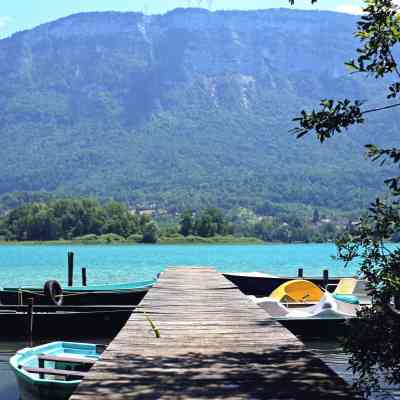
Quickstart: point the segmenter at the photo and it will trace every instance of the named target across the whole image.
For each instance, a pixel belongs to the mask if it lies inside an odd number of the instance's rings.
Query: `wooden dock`
[[[321,361],[304,349],[302,343],[286,329],[269,318],[266,312],[250,301],[230,282],[212,268],[168,268],[142,301],[125,326],[116,337],[77,389],[71,400],[192,399],[353,399],[357,398],[344,381],[340,378]]]

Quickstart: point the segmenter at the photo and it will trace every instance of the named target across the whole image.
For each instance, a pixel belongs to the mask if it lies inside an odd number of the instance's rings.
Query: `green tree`
[[[53,240],[62,238],[69,239],[90,234],[113,234],[125,237],[135,234],[143,233],[143,229],[152,220],[148,217],[144,218],[131,214],[126,206],[116,202],[112,202],[102,206],[98,201],[90,199],[64,199],[50,201],[46,203],[34,203],[25,205],[10,212],[3,220],[4,230],[10,239],[25,240]]]
[[[223,235],[227,233],[228,229],[228,225],[222,213],[219,209],[215,208],[208,208],[203,211],[195,220],[194,229],[194,234],[204,237],[211,237],[217,235]]]
[[[136,233],[139,229],[139,224],[136,217],[130,213],[126,206],[114,201],[105,206],[106,221],[101,229],[102,233],[114,233],[124,237],[127,237],[132,234]]]
[[[180,222],[180,233],[184,236],[188,236],[192,234],[193,234],[194,225],[193,212],[193,211],[189,209],[185,211],[182,214]]]
[[[374,389],[380,389],[379,375],[390,384],[400,384],[400,313],[399,309],[400,289],[400,248],[390,249],[384,244],[400,231],[400,176],[392,176],[385,179],[389,192],[388,200],[377,199],[370,207],[367,215],[363,217],[358,228],[348,233],[338,241],[338,254],[343,261],[348,262],[357,258],[361,264],[360,270],[362,277],[367,279],[373,303],[371,308],[365,308],[359,314],[359,318],[352,321],[350,334],[345,343],[345,348],[350,354],[350,364],[356,376],[358,388],[368,395]],[[356,59],[346,63],[353,72],[363,73],[378,79],[386,77],[382,82],[387,86],[387,100],[397,99],[400,92],[400,72],[397,61],[395,47],[400,42],[400,19],[398,6],[391,0],[367,0],[362,17],[358,23],[356,36],[361,42]],[[303,110],[300,116],[294,119],[298,126],[293,131],[299,138],[311,132],[322,142],[342,132],[353,125],[365,123],[368,114],[397,107],[400,103],[385,103],[380,107],[366,108],[363,101],[344,99],[339,100],[323,99],[320,104],[320,109],[309,111]],[[400,160],[400,149],[392,146],[382,148],[373,144],[366,144],[366,154],[371,160],[390,161],[397,165]]]
[[[159,228],[155,221],[150,221],[145,225],[143,233],[143,243],[155,243],[158,241],[159,235]]]

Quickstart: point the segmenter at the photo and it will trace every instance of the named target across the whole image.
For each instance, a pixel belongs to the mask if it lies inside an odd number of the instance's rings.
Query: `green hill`
[[[399,126],[398,112],[379,114],[364,128],[323,146],[311,139],[298,141],[288,133],[292,119],[302,108],[314,106],[321,96],[356,97],[378,103],[385,99],[377,82],[348,75],[342,63],[353,56],[357,42],[352,37],[356,19],[345,14],[286,10],[214,12],[198,9],[178,9],[164,15],[147,16],[137,13],[98,13],[78,14],[49,23],[0,41],[0,195],[15,192],[50,192],[59,195],[85,195],[177,208],[214,206],[230,208],[238,205],[262,209],[265,203],[300,204],[344,210],[353,210],[366,204],[382,187],[383,170],[363,159],[362,145],[370,141],[392,143]]]

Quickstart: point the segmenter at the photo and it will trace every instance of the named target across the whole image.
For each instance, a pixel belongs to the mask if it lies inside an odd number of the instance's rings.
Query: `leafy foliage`
[[[351,125],[363,123],[364,119],[360,108],[362,104],[359,100],[353,103],[348,99],[336,101],[325,99],[321,101],[321,110],[308,113],[303,110],[300,117],[294,118],[294,122],[298,122],[300,126],[293,129],[292,131],[300,138],[314,129],[320,142],[324,142],[328,138],[332,137],[336,133],[340,133],[342,129],[346,129]]]
[[[231,210],[225,215],[219,210],[214,208],[210,208],[196,214],[191,210],[186,210],[181,214],[179,225],[180,226],[179,233],[185,238],[193,236],[206,238],[228,236],[256,238],[260,239],[265,242],[325,242],[335,240],[344,231],[344,226],[339,224],[335,219],[326,218],[322,221],[313,221],[311,216],[301,216],[296,212],[289,212],[286,210],[280,214],[265,216],[264,217],[258,216],[251,210],[244,208],[239,208]],[[314,213],[320,214],[316,209]],[[171,237],[175,235],[170,233]]]
[[[210,208],[204,210],[200,215],[194,216],[191,210],[186,210],[182,215],[180,223],[181,227],[179,232],[184,236],[194,235],[204,237],[222,236],[227,234],[230,230],[230,229],[221,211],[215,208]]]
[[[358,319],[351,321],[351,334],[344,342],[345,351],[351,352],[350,365],[357,377],[357,384],[358,388],[368,394],[373,390],[379,390],[382,376],[389,384],[398,384],[400,380],[399,360],[400,356],[400,348],[398,338],[400,330],[400,314],[393,308],[399,306],[400,284],[400,252],[398,248],[391,250],[384,245],[386,241],[400,232],[400,212],[399,201],[395,200],[388,203],[378,199],[371,205],[368,215],[363,218],[357,230],[341,238],[339,242],[339,257],[347,262],[359,257],[361,262],[360,271],[363,277],[367,279],[370,292],[374,302],[372,309],[365,309],[360,312]]]
[[[356,386],[367,395],[380,388],[381,379],[392,384],[400,384],[400,343],[398,339],[400,330],[400,249],[389,250],[385,245],[386,241],[400,234],[400,204],[399,177],[390,177],[384,181],[388,185],[389,191],[387,200],[377,199],[370,207],[366,216],[362,218],[357,229],[350,231],[338,241],[339,258],[346,262],[356,259],[360,261],[360,275],[367,280],[373,303],[371,308],[363,309],[355,320],[351,321],[351,333],[344,343],[345,350],[351,354],[350,364],[357,378]],[[400,75],[396,58],[395,47],[400,41],[400,26],[399,7],[391,0],[367,0],[363,15],[358,23],[357,35],[363,46],[357,49],[358,57],[347,64],[354,71],[368,74],[376,78],[394,77],[395,81],[388,84],[388,99],[396,98],[400,89]],[[362,102],[323,100],[322,110],[309,112],[302,111],[301,116],[294,120],[300,125],[293,130],[300,137],[310,132],[314,132],[319,140],[323,141],[351,125],[363,123],[365,114],[398,107],[400,104],[391,104],[365,111],[361,110]],[[389,159],[395,165],[400,163],[400,149],[393,147],[383,148],[377,145],[366,144],[367,157],[375,161],[380,159],[382,164]]]
[[[134,234],[144,234],[150,221],[147,217],[131,214],[125,206],[119,203],[111,202],[103,206],[97,201],[89,199],[66,199],[40,203],[34,203],[22,206],[12,211],[2,219],[2,230],[5,238],[11,240],[50,240],[80,238],[91,235],[115,234],[125,238]]]
[[[150,221],[144,226],[143,231],[143,240],[142,238],[143,243],[156,243],[158,240],[160,231],[158,226],[155,221]]]
[[[203,241],[205,243],[248,242],[260,240],[266,242],[321,242],[332,241],[343,231],[343,226],[339,226],[337,220],[328,218],[314,221],[309,217],[283,211],[275,216],[257,216],[252,210],[241,208],[232,210],[225,216],[221,210],[214,208],[208,208],[196,213],[188,210],[181,214],[179,222],[170,216],[166,221],[159,217],[156,221],[146,215],[132,214],[122,203],[110,202],[103,205],[92,199],[69,199],[53,200],[43,203],[33,203],[24,205],[11,211],[0,219],[0,240],[38,241],[65,240],[73,239],[82,243],[104,243],[127,242],[155,243],[160,241],[164,243],[186,243]]]
[[[358,57],[347,64],[350,68],[358,72],[368,73],[377,78],[381,78],[388,74],[394,72],[398,75],[397,63],[393,54],[392,48],[397,44],[400,38],[400,21],[398,13],[398,9],[393,0],[367,0],[363,15],[358,23],[358,29],[356,35],[364,46],[357,49]],[[391,91],[388,97],[395,97],[397,90]],[[389,88],[394,89],[393,84]]]

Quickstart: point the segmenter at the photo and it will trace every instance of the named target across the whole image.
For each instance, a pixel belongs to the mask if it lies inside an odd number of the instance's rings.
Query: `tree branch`
[[[377,108],[361,111],[362,116],[364,114],[365,114],[373,112],[385,110],[393,108],[398,107],[400,106],[400,103],[395,103],[397,104],[394,104]]]

